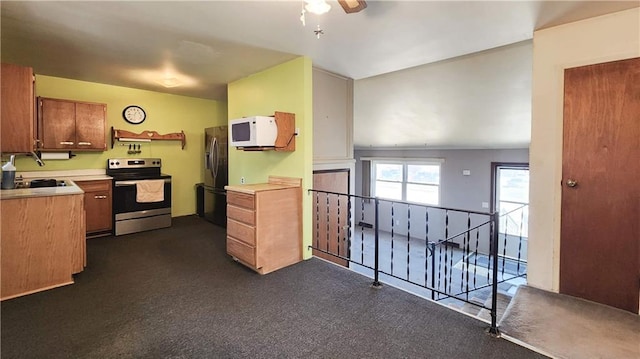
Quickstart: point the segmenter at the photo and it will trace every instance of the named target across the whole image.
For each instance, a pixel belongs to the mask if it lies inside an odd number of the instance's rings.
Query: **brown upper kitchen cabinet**
[[[84,102],[38,97],[38,145],[40,150],[66,150],[89,151],[106,151],[106,104]]]
[[[1,63],[1,122],[0,126],[1,130],[0,152],[4,153],[21,153],[33,151],[34,131],[34,77],[32,68],[19,66],[11,64]]]

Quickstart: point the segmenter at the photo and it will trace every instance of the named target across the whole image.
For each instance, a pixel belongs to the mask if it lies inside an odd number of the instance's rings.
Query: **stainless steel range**
[[[108,159],[106,174],[113,177],[113,205],[115,236],[171,226],[171,175],[161,174],[161,158],[143,158],[137,159],[125,158],[117,159]]]

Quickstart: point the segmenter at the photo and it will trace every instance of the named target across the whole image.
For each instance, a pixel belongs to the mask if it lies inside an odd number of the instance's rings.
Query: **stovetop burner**
[[[157,158],[139,158],[135,159],[125,158],[116,158],[107,160],[107,167],[106,174],[117,180],[129,180],[152,179],[170,178],[169,175],[161,173],[161,159]]]

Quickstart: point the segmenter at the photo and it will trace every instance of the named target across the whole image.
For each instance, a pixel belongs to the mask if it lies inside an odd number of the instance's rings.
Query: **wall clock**
[[[122,113],[124,120],[132,124],[139,124],[143,122],[146,118],[146,112],[140,106],[134,105],[130,105],[125,107]]]

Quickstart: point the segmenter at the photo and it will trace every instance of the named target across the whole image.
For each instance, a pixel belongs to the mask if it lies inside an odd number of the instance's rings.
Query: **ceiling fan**
[[[300,20],[303,26],[306,26],[305,11],[307,11],[319,15],[326,13],[332,8],[325,0],[304,0],[304,5],[300,16]],[[367,7],[366,0],[337,0],[343,9],[347,14],[359,12]],[[314,33],[318,39],[324,34],[324,30],[321,29],[319,23],[317,26],[317,30],[314,30]]]

